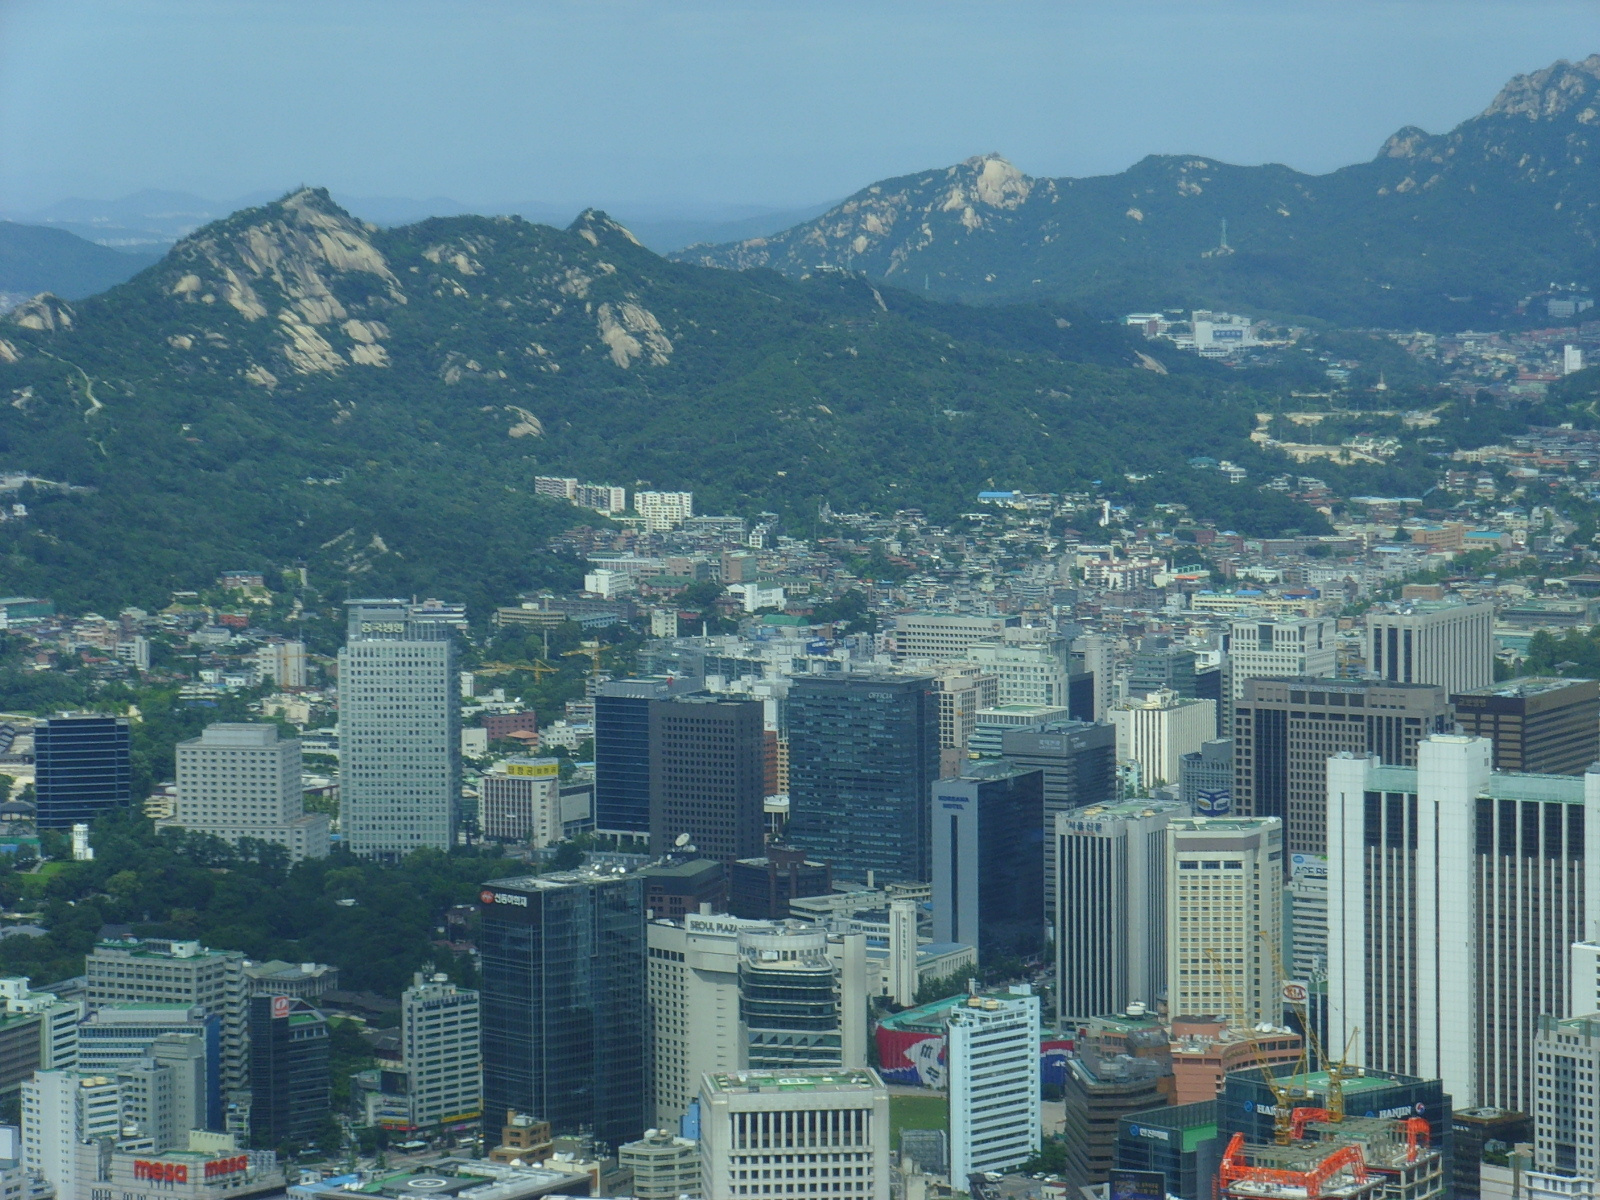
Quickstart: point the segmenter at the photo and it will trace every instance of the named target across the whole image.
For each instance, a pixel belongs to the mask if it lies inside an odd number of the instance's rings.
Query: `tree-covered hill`
[[[1234,166],[1203,155],[1150,156],[1115,176],[1033,179],[995,154],[870,185],[822,216],[778,235],[678,252],[683,260],[740,269],[761,265],[799,276],[823,266],[845,267],[907,287],[970,301],[1065,300],[1104,314],[1165,308],[1228,307],[1256,314],[1318,318],[1346,326],[1460,329],[1505,319],[1521,298],[1555,282],[1600,287],[1600,54],[1512,79],[1484,112],[1440,136],[1409,126],[1390,137],[1373,160],[1312,176],[1281,165]]]
[[[69,603],[153,602],[231,567],[296,563],[369,592],[445,592],[485,603],[537,584],[574,584],[573,567],[542,550],[551,533],[580,514],[531,496],[536,472],[695,491],[701,511],[778,511],[803,526],[824,499],[836,509],[920,506],[938,515],[960,512],[983,487],[1062,491],[1129,472],[1173,471],[1173,497],[1242,530],[1317,527],[1316,513],[1252,488],[1230,488],[1182,468],[1187,457],[1245,454],[1256,401],[1225,373],[1059,306],[968,309],[873,285],[841,271],[795,281],[769,271],[734,273],[661,259],[600,213],[586,213],[566,231],[509,218],[452,217],[384,231],[353,220],[316,189],[207,225],[130,282],[74,306],[43,296],[16,309],[0,333],[0,466],[86,490],[30,489],[28,519],[0,524],[0,591],[48,592]]]

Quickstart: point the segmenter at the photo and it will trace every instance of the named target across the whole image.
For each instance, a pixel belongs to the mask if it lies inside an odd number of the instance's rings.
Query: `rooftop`
[[[1499,682],[1482,688],[1470,690],[1459,694],[1473,696],[1490,696],[1512,698],[1535,696],[1582,685],[1593,681],[1578,678],[1530,677]]]
[[[882,1081],[876,1073],[868,1068],[810,1071],[752,1071],[707,1073],[707,1077],[715,1091],[731,1093],[763,1092],[806,1093],[836,1090],[856,1090],[883,1087]]]

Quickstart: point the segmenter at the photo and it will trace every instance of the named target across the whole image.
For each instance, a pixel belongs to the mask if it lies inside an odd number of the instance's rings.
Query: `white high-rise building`
[[[1291,854],[1290,877],[1286,885],[1290,910],[1290,963],[1293,979],[1301,981],[1322,977],[1326,973],[1328,932],[1328,899],[1327,856],[1314,854]]]
[[[886,635],[890,651],[898,658],[942,660],[958,658],[976,644],[1003,640],[1007,627],[1017,619],[1000,616],[986,617],[940,613],[911,613],[894,617],[894,626]]]
[[[1221,726],[1225,735],[1232,735],[1234,706],[1243,698],[1245,681],[1252,678],[1275,677],[1334,677],[1337,669],[1335,641],[1336,623],[1333,619],[1299,617],[1261,619],[1234,618],[1230,623],[1222,666],[1223,719]]]
[[[398,600],[350,600],[348,606],[348,641],[338,658],[341,768],[341,825],[344,842],[359,854],[395,860],[419,848],[447,850],[456,844],[460,795],[460,744],[456,657],[452,633],[462,618],[459,609],[430,603],[421,606]]]
[[[1174,1017],[1226,1013],[1236,1028],[1277,1021],[1281,1015],[1280,982],[1269,950],[1282,942],[1283,830],[1280,818],[1174,818],[1168,825],[1167,947],[1168,1010]]]
[[[889,955],[888,974],[890,982],[890,996],[901,1008],[914,1005],[919,982],[916,958],[918,947],[916,903],[910,900],[898,899],[889,901]]]
[[[1367,619],[1368,669],[1379,678],[1397,682],[1441,685],[1448,697],[1493,684],[1494,663],[1494,610],[1491,604],[1442,601],[1403,602],[1394,612],[1368,612]]]
[[[159,819],[157,827],[172,827],[207,833],[235,844],[247,837],[284,846],[294,862],[307,857],[325,857],[329,850],[329,818],[324,814],[304,812],[300,742],[296,739],[281,739],[275,725],[222,723],[208,726],[199,737],[177,743],[177,796],[173,816]]]
[[[1562,367],[1562,374],[1567,375],[1573,374],[1584,369],[1585,364],[1583,348],[1577,345],[1567,344],[1563,346]]]
[[[652,532],[664,532],[681,526],[694,515],[692,492],[641,491],[635,493],[634,500],[636,510],[645,523],[646,530]]]
[[[306,686],[306,645],[299,641],[273,641],[259,648],[256,653],[257,674],[264,680],[271,681],[281,688],[302,688]]]
[[[33,991],[30,987],[30,978],[25,977],[0,977],[0,1012],[7,1018],[19,1016],[36,1016],[39,1023],[40,1045],[39,1069],[50,1070],[77,1066],[79,1026],[85,1011],[85,1005],[81,1000],[61,1001],[55,993]]]
[[[1187,814],[1187,807],[1177,802],[1136,800],[1114,805],[1097,805],[1054,816],[1056,878],[1046,883],[1055,889],[1055,942],[1059,1012],[1063,1021],[1082,1023],[1094,1016],[1121,1011],[1134,1000],[1153,1007],[1166,986],[1167,823],[1174,817]]]
[[[1114,651],[1111,639],[1102,634],[1084,634],[1073,640],[1070,647],[1069,666],[1092,675],[1093,689],[1093,720],[1097,722],[1105,720],[1113,697]]]
[[[1600,1177],[1600,1025],[1600,1012],[1564,1018],[1540,1016],[1534,1046],[1534,1162],[1539,1170],[1578,1177],[1570,1182],[1587,1181],[1591,1196]]]
[[[874,1070],[858,1069],[720,1072],[704,1074],[700,1090],[702,1195],[719,1200],[750,1196],[825,1196],[842,1200],[890,1200],[891,1148],[888,1090]]]
[[[1580,777],[1495,773],[1489,739],[1437,734],[1419,743],[1416,769],[1382,766],[1378,759],[1340,755],[1328,761],[1328,1000],[1330,1041],[1340,1045],[1349,1031],[1360,1028],[1356,1051],[1362,1065],[1439,1080],[1460,1107],[1496,1107],[1532,1113],[1536,1035],[1540,1016],[1563,1016],[1574,986],[1568,977],[1569,955],[1600,915],[1600,872],[1587,865],[1600,860],[1600,771]]]
[[[482,1114],[482,1063],[480,1047],[480,997],[477,991],[459,988],[441,973],[426,979],[419,973],[414,976],[413,985],[402,993],[400,1033],[403,1066],[409,1078],[409,1099],[412,1125],[421,1129],[476,1119]]]
[[[92,1178],[80,1178],[79,1144],[92,1139],[119,1137],[122,1123],[121,1095],[116,1078],[70,1070],[36,1071],[32,1078],[21,1083],[22,1165],[54,1183],[59,1199],[89,1197]]]
[[[998,703],[1003,704],[1023,704],[1066,707],[1068,700],[1068,676],[1065,646],[1059,638],[1040,642],[983,643],[970,646],[965,653],[965,659],[998,679]]]
[[[542,848],[563,838],[559,759],[511,758],[497,764],[480,779],[479,824],[484,837],[515,842],[527,842],[535,848]]]
[[[1005,998],[974,996],[947,1014],[947,1052],[949,1086],[951,1179],[965,1181],[971,1173],[1008,1170],[1030,1158],[1041,1144],[1041,1106],[1038,1052],[1040,1025],[1038,1000],[1024,985]]]
[[[1186,699],[1171,691],[1163,689],[1140,698],[1123,700],[1112,707],[1110,718],[1116,729],[1117,755],[1120,760],[1137,762],[1146,786],[1178,782],[1180,765],[1184,755],[1198,752],[1204,743],[1215,738],[1216,703],[1209,699]]]

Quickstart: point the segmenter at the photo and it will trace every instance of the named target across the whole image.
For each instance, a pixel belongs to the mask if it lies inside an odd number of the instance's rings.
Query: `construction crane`
[[[1353,1028],[1347,1039],[1341,1059],[1337,1062],[1332,1061],[1327,1054],[1304,1002],[1290,994],[1283,963],[1277,945],[1264,933],[1258,933],[1259,937],[1265,942],[1280,983],[1282,997],[1293,1009],[1300,1023],[1306,1043],[1314,1055],[1313,1061],[1322,1065],[1328,1076],[1327,1109],[1308,1109],[1296,1111],[1292,1135],[1297,1139],[1301,1136],[1306,1122],[1312,1120],[1324,1120],[1337,1123],[1345,1118],[1344,1081],[1356,1077],[1356,1070],[1349,1065],[1350,1054],[1358,1030]],[[1308,1114],[1302,1120],[1300,1112]]]
[[[568,657],[588,657],[591,661],[591,674],[598,676],[601,672],[601,660],[603,649],[598,641],[585,640],[580,644],[580,648],[565,652],[563,656]]]
[[[486,676],[502,674],[518,671],[527,671],[535,675],[536,683],[542,683],[543,675],[559,673],[559,669],[541,659],[530,662],[516,663],[494,662],[485,663],[473,671],[473,674]]]
[[[1294,1139],[1294,1124],[1295,1102],[1307,1098],[1307,1091],[1302,1087],[1286,1087],[1274,1073],[1260,1046],[1261,1033],[1252,1027],[1245,1037],[1251,1047],[1265,1083],[1274,1098],[1273,1128],[1275,1145],[1290,1145]],[[1227,996],[1233,1013],[1240,1022],[1247,1020],[1248,1014],[1232,980],[1231,972],[1224,969],[1223,961],[1214,948],[1208,947],[1204,951],[1217,977]],[[1304,1066],[1305,1046],[1302,1041],[1300,1066]],[[1291,1072],[1291,1078],[1300,1072]]]
[[[1309,1200],[1321,1197],[1330,1181],[1336,1176],[1347,1171],[1361,1184],[1368,1180],[1365,1155],[1359,1146],[1348,1145],[1336,1150],[1307,1171],[1254,1166],[1244,1161],[1244,1139],[1242,1133],[1235,1133],[1227,1146],[1219,1166],[1217,1185],[1220,1192],[1237,1182],[1246,1181],[1302,1191]]]

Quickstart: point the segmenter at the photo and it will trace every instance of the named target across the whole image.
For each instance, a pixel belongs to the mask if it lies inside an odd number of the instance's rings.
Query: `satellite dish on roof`
[[[690,841],[690,835],[687,831],[679,834],[675,840],[675,847],[680,848],[687,846]]]

